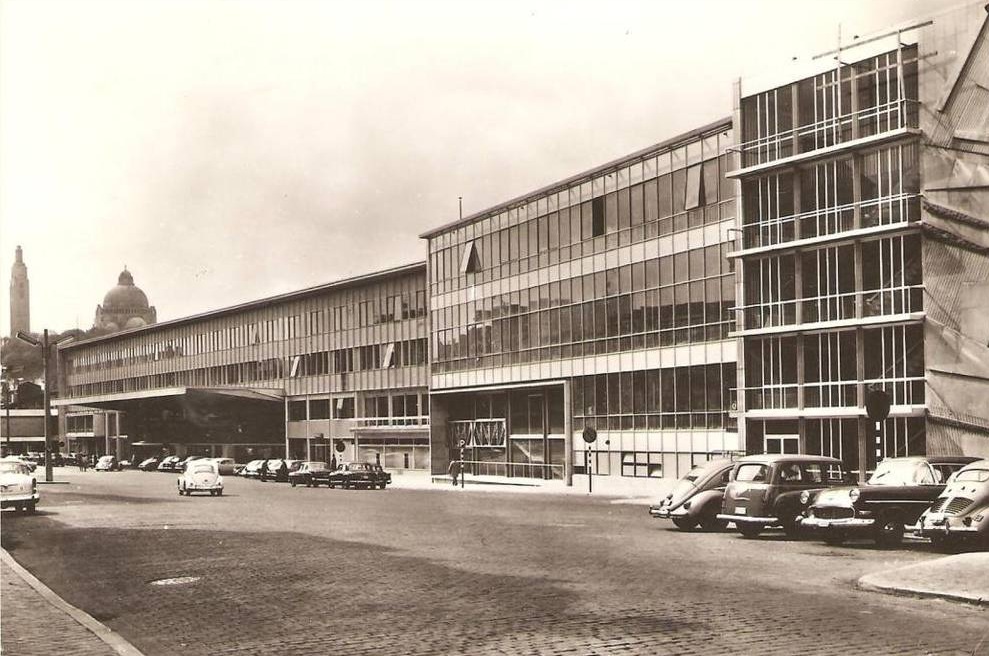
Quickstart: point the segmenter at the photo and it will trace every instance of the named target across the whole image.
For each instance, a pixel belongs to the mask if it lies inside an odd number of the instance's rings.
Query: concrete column
[[[564,449],[565,453],[564,470],[564,475],[565,483],[568,487],[572,487],[573,483],[573,447],[572,422],[571,379],[566,379],[563,384],[564,395]],[[509,447],[506,443],[506,449]]]

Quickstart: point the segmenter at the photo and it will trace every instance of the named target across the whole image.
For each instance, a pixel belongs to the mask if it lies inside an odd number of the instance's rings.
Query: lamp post
[[[44,374],[44,387],[43,400],[44,410],[45,478],[46,482],[51,483],[53,478],[51,450],[50,409],[50,380],[49,363],[51,355],[51,348],[56,346],[60,343],[68,342],[73,337],[68,337],[50,342],[48,328],[42,332],[42,339],[38,340],[31,335],[22,331],[17,332],[16,337],[26,343],[40,348],[43,360]]]

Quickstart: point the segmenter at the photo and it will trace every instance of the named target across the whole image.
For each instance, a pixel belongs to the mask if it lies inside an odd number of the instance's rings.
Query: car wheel
[[[832,546],[839,546],[843,544],[845,540],[845,535],[843,531],[833,529],[825,530],[824,537],[825,543]]]
[[[743,523],[737,523],[737,528],[742,537],[748,539],[757,538],[762,531],[763,526],[759,524]]]
[[[703,530],[711,532],[720,531],[724,531],[728,524],[727,520],[722,520],[717,518],[717,509],[713,512],[710,512],[703,515],[700,520],[700,525]]]
[[[696,525],[696,521],[688,516],[684,516],[682,517],[675,517],[671,518],[674,524],[679,530],[684,531],[688,531],[693,529]]]
[[[335,484],[333,482],[329,482],[328,485],[328,486],[330,489],[334,489],[335,488]]]
[[[27,503],[24,507],[25,512],[28,514],[32,514],[35,512],[36,506],[35,502],[31,502]]]
[[[904,532],[904,526],[899,517],[894,514],[886,514],[879,517],[874,526],[874,540],[877,545],[883,547],[894,547],[898,546],[902,543]]]

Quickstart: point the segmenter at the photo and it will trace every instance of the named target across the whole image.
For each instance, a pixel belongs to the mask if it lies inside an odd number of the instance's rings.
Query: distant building
[[[18,245],[16,249],[16,260],[12,267],[10,285],[10,337],[16,336],[17,331],[30,332],[30,307],[29,284],[26,265],[23,261],[22,247]]]
[[[150,306],[146,295],[139,287],[135,286],[132,274],[125,268],[118,277],[118,284],[105,294],[103,304],[97,306],[93,327],[113,331],[136,328],[157,323],[156,308]]]

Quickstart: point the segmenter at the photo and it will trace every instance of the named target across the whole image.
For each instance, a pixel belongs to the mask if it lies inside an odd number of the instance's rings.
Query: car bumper
[[[761,517],[733,514],[718,514],[716,518],[737,523],[744,523],[764,525],[769,526],[774,525],[778,525],[781,523],[778,517]]]
[[[186,484],[181,486],[184,489],[188,491],[209,491],[223,489],[223,485],[200,485]]]
[[[26,492],[22,493],[12,493],[4,494],[0,500],[0,504],[4,508],[20,505],[33,502],[36,503],[40,500],[40,493],[36,492]]]
[[[806,517],[800,520],[800,526],[811,529],[830,530],[834,529],[849,530],[866,529],[875,525],[875,520],[871,518],[848,518],[826,519],[815,517]]]
[[[951,535],[972,535],[982,532],[989,532],[989,528],[983,528],[980,532],[980,527],[973,525],[965,525],[962,517],[955,517],[940,515],[929,515],[920,519],[917,524],[906,528],[921,537],[941,537]]]
[[[650,515],[655,518],[668,519],[678,518],[687,516],[690,513],[681,506],[671,510],[668,506],[650,506],[649,511]]]

